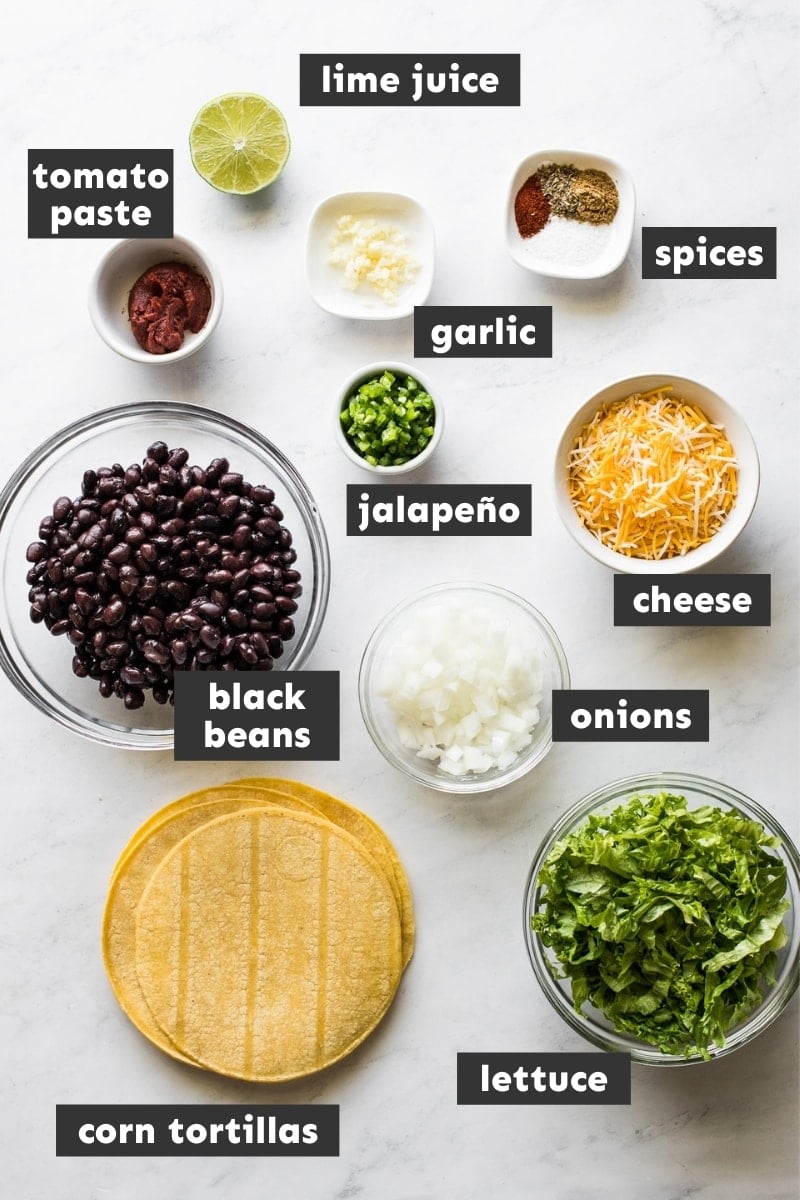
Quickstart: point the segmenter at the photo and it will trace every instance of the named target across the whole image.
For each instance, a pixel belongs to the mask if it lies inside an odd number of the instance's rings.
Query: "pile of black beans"
[[[65,635],[74,648],[73,669],[76,675],[97,680],[101,695],[121,697],[127,709],[141,708],[147,691],[159,703],[173,702],[173,670],[269,670],[295,632],[293,620],[301,585],[290,531],[281,525],[283,515],[269,486],[251,485],[222,458],[216,458],[205,468],[189,465],[189,452],[157,441],[149,447],[141,465],[107,467],[85,471],[80,497],[57,499],[27,551],[30,617],[57,635]]]

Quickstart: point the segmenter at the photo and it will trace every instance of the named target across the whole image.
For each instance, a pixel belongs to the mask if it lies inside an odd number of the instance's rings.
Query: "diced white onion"
[[[508,767],[532,741],[532,731],[540,720],[543,672],[539,644],[533,632],[517,627],[481,602],[445,598],[418,609],[387,650],[378,675],[377,688],[395,717],[400,744],[415,751],[418,757],[436,763],[439,770],[455,778]]]

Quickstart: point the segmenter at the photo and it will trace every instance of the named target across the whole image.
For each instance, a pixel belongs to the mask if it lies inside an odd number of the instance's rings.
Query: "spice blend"
[[[520,236],[528,238],[540,232],[549,222],[551,215],[564,219],[595,225],[608,225],[615,219],[619,205],[619,196],[615,183],[606,172],[592,168],[583,170],[572,164],[545,163],[521,186],[515,199],[515,217]]]

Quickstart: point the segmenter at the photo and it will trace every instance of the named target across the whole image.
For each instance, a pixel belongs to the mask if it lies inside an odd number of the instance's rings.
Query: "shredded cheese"
[[[357,217],[350,214],[345,214],[338,219],[330,240],[329,265],[344,267],[344,283],[350,291],[365,285],[375,291],[386,304],[394,304],[401,288],[412,280],[419,268],[419,263],[407,248],[407,236],[393,224],[380,222],[372,217]]]
[[[569,493],[581,523],[606,546],[629,557],[656,560],[683,555],[711,539],[731,512],[737,496],[737,463],[735,453],[722,427],[709,421],[699,407],[669,394],[673,388],[666,386],[647,393],[632,395],[599,410],[578,436],[569,458]]]

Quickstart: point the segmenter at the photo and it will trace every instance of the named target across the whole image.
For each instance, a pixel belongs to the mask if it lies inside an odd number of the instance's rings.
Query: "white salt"
[[[551,215],[549,221],[539,233],[523,240],[523,253],[532,266],[573,267],[588,266],[603,255],[611,239],[613,223],[597,225]]]

